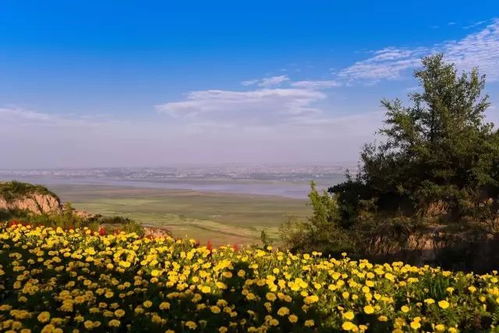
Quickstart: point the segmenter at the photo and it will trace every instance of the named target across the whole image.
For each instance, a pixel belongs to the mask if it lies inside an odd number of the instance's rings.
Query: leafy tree
[[[477,69],[459,75],[454,65],[445,63],[441,54],[427,57],[422,60],[423,68],[414,73],[423,91],[408,96],[413,105],[405,106],[399,99],[381,101],[386,110],[385,127],[379,131],[384,139],[381,145],[367,144],[361,154],[362,168],[357,179],[332,187],[330,191],[339,195],[343,217],[350,221],[358,218],[366,201],[371,200],[378,212],[425,217],[432,216],[450,222],[457,222],[476,215],[478,208],[491,198],[497,199],[499,180],[497,176],[497,160],[499,155],[498,134],[494,131],[493,124],[484,122],[484,112],[489,107],[488,96],[482,94],[485,84],[485,77],[479,74]]]
[[[326,191],[318,192],[315,182],[311,182],[311,190],[308,196],[310,205],[314,214],[305,221],[300,221],[290,220],[281,227],[281,237],[285,244],[293,251],[305,251],[303,252],[319,251],[326,255],[336,255],[345,251],[350,252],[352,248],[352,241],[340,225],[340,217],[336,198]]]
[[[484,113],[489,106],[488,96],[484,94],[485,78],[476,68],[469,72],[459,73],[453,64],[444,63],[442,54],[422,58],[422,68],[416,71],[414,75],[422,90],[409,95],[410,105],[406,105],[400,100],[381,100],[386,112],[384,126],[379,132],[382,137],[381,144],[367,144],[361,152],[361,165],[359,173],[355,176],[347,175],[347,181],[329,188],[328,193],[318,193],[313,183],[309,198],[314,212],[308,221],[289,223],[283,227],[283,240],[295,251],[320,250],[330,254],[349,248],[354,251],[353,255],[366,256],[389,254],[416,246],[421,238],[425,244],[430,239],[455,252],[455,258],[464,257],[476,244],[499,238],[499,132],[492,124],[485,121]]]

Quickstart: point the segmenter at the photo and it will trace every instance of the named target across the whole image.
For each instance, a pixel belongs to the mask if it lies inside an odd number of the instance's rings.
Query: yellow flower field
[[[435,268],[409,266],[399,262],[377,265],[364,261],[322,258],[319,253],[296,255],[271,249],[221,247],[213,250],[196,244],[191,240],[175,240],[171,238],[139,238],[136,234],[100,235],[87,229],[66,231],[52,228],[1,224],[0,232],[0,331],[23,332],[296,332],[464,332],[495,331],[499,320],[499,278],[496,272],[483,275],[450,272]]]

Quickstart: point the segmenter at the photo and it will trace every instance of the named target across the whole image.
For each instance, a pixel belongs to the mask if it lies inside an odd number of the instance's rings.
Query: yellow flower
[[[310,304],[318,302],[319,298],[318,296],[314,295],[310,296],[305,297],[304,301],[306,304]]]
[[[118,309],[114,311],[115,316],[119,318],[123,317],[125,315],[125,311],[121,309]]]
[[[353,320],[355,316],[355,314],[351,311],[349,311],[343,314],[343,318],[347,319],[348,320]]]
[[[439,307],[443,309],[447,309],[450,305],[448,301],[444,300],[442,300],[438,302]]]
[[[163,321],[163,320],[159,315],[155,314],[154,314],[151,319],[152,322],[157,324],[161,324]]]
[[[410,327],[414,329],[418,329],[422,326],[421,325],[419,321],[413,321],[410,323]]]
[[[215,305],[213,306],[211,306],[210,309],[212,313],[217,314],[221,312],[221,311],[220,307],[219,307]]]
[[[444,332],[446,328],[445,325],[441,324],[437,324],[435,327],[435,330],[438,332]]]
[[[168,302],[161,302],[159,306],[160,311],[161,310],[165,310],[170,309],[170,303]]]
[[[389,321],[388,320],[388,318],[384,315],[382,315],[378,317],[378,321],[383,322]]]
[[[84,323],[84,327],[87,329],[93,329],[94,327],[94,325],[92,321],[90,320],[86,320]]]
[[[409,312],[410,310],[411,309],[407,306],[405,305],[401,307],[401,311],[405,313]]]
[[[369,305],[368,305],[364,307],[364,312],[367,314],[371,314],[375,312],[375,310],[373,306]]]
[[[146,308],[150,308],[151,307],[153,303],[150,301],[148,300],[143,302],[143,306]]]
[[[197,324],[193,321],[187,321],[185,324],[185,326],[192,330],[196,329],[197,328]]]
[[[279,308],[279,309],[277,313],[280,316],[284,316],[289,314],[289,309],[286,307],[283,307]]]
[[[42,323],[45,323],[49,321],[50,319],[50,313],[46,311],[42,311],[37,317],[38,321]]]
[[[298,321],[298,317],[297,316],[292,314],[292,315],[289,316],[288,319],[291,323],[296,323]]]
[[[121,261],[120,260],[119,265],[125,268],[127,268],[131,266],[131,263],[127,261]]]
[[[274,293],[268,292],[266,295],[266,299],[270,301],[272,301],[276,300],[276,295]]]
[[[121,323],[120,321],[116,319],[113,319],[109,321],[108,324],[111,327],[119,327]]]
[[[307,327],[313,327],[315,324],[314,320],[310,319],[308,320],[306,320],[304,324]]]
[[[347,322],[343,322],[342,327],[342,329],[348,331],[352,330],[356,328],[356,325],[349,321],[345,321]]]
[[[55,332],[53,331],[57,328],[55,326],[51,324],[48,324],[46,325],[42,328],[41,333],[50,333]]]

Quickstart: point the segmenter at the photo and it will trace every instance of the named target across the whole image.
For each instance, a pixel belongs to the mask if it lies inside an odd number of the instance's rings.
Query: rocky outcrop
[[[148,237],[152,237],[152,238],[169,236],[172,237],[172,236],[171,232],[167,229],[166,228],[158,227],[145,226],[144,229],[144,236]]]
[[[83,219],[86,220],[94,219],[95,218],[99,216],[96,214],[91,213],[87,211],[81,210],[75,210],[77,209],[73,210],[73,214],[78,217]]]
[[[17,210],[28,211],[35,214],[58,214],[62,212],[62,206],[59,198],[50,194],[30,193],[24,194],[24,196],[10,200],[0,196],[0,209],[2,210],[13,211]]]

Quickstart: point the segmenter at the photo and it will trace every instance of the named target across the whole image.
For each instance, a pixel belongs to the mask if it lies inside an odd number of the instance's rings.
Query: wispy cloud
[[[479,32],[471,34],[459,41],[445,43],[443,47],[443,51],[447,59],[455,63],[459,68],[466,69],[470,69],[473,67],[478,66],[481,71],[486,74],[489,82],[494,81],[499,81],[499,17]]]
[[[228,123],[226,117],[218,118],[210,111],[202,117],[196,117],[195,121],[181,122],[152,120],[85,122],[79,118],[57,117],[37,112],[3,108],[0,112],[0,149],[3,157],[0,161],[0,168],[131,166],[164,165],[175,163],[223,163],[227,162],[252,163],[296,163],[303,160],[312,163],[327,163],[356,159],[362,143],[368,140],[382,117],[377,113],[368,113],[335,117],[328,117],[306,103],[321,99],[321,92],[307,90],[281,89],[286,91],[256,92],[242,96],[228,92],[220,95],[237,100],[265,100],[254,103],[259,107],[247,111],[255,114],[256,121],[248,114],[242,118],[230,119],[239,110],[228,109],[229,119],[232,123]],[[210,93],[201,93],[193,99],[198,102],[208,101],[214,107],[220,101]],[[261,107],[272,113],[269,122],[260,111]],[[301,114],[300,108],[313,109]],[[282,100],[286,106],[280,109]],[[337,146],[331,142],[343,142]]]
[[[15,125],[18,126],[28,126],[47,127],[87,127],[91,126],[96,127],[104,124],[115,123],[119,123],[119,120],[113,119],[100,115],[85,115],[81,116],[68,114],[64,115],[60,114],[52,114],[35,111],[17,107],[0,107],[0,125],[7,126]]]
[[[491,22],[491,20],[481,20],[465,26],[462,28],[466,29],[470,29],[475,28],[482,25],[487,24]]]
[[[385,79],[397,79],[405,76],[406,73],[419,65],[421,57],[427,55],[439,52],[443,53],[447,60],[456,64],[458,68],[468,70],[477,65],[483,73],[487,74],[489,82],[499,80],[499,19],[495,18],[486,27],[479,31],[468,35],[462,39],[457,41],[447,41],[440,44],[429,47],[408,48],[392,47],[388,47],[374,52],[373,56],[364,60],[359,61],[339,72],[338,77],[348,82],[359,81],[370,83]]]
[[[400,78],[403,72],[418,65],[421,57],[428,53],[428,48],[404,49],[393,47],[388,47],[374,52],[374,56],[365,60],[359,61],[351,66],[346,68],[339,72],[338,77],[347,81],[353,81],[364,80],[374,82],[384,79],[395,79]]]
[[[265,77],[267,78],[248,80],[240,82],[243,86],[247,86],[256,85],[260,87],[269,87],[278,86],[283,83],[291,80],[289,78],[287,75],[278,75],[280,76]]]
[[[260,81],[257,79],[253,79],[251,80],[246,80],[241,82],[241,85],[245,86],[249,86],[257,84]]]
[[[223,121],[236,124],[265,124],[269,125],[288,121],[293,117],[316,114],[322,112],[313,104],[327,97],[324,93],[315,90],[292,88],[275,88],[273,89],[258,89],[246,91],[211,90],[189,92],[185,100],[157,105],[156,109],[161,113],[165,113],[177,118],[199,121],[207,120],[216,121]]]
[[[54,117],[47,114],[26,110],[18,108],[0,108],[0,120],[4,121],[13,120],[21,120],[39,122],[45,122],[53,120]]]
[[[323,89],[335,87],[338,87],[342,85],[341,83],[335,80],[306,80],[302,81],[298,81],[292,82],[289,84],[293,87],[309,89]]]

